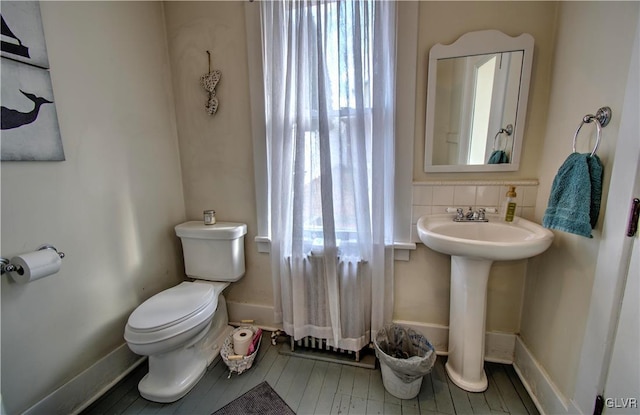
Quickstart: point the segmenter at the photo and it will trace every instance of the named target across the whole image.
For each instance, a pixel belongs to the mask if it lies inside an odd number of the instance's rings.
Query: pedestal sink
[[[421,216],[417,224],[419,238],[425,245],[434,250],[451,256],[451,276],[448,360],[445,366],[450,379],[462,389],[473,392],[481,392],[487,388],[487,379],[484,370],[484,349],[487,285],[492,261],[525,259],[542,253],[549,247],[553,239],[553,233],[537,224],[516,216],[513,222],[507,223],[501,220],[498,215],[487,215],[489,222],[470,221],[466,222],[454,222],[451,213]]]

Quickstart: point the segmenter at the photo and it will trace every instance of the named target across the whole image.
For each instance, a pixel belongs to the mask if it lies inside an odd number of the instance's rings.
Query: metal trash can
[[[412,329],[395,324],[390,324],[383,327],[377,334],[374,343],[377,356],[380,362],[383,384],[386,390],[393,395],[401,399],[413,399],[419,392],[423,377],[431,371],[436,358],[435,350],[426,337]]]

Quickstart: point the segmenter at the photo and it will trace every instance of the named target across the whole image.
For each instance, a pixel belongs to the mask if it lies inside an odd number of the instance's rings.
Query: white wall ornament
[[[207,102],[205,106],[206,110],[209,115],[213,115],[217,112],[218,106],[218,101],[215,89],[221,77],[221,71],[216,69],[216,70],[211,71],[211,54],[209,50],[207,52],[209,59],[209,72],[201,77],[201,84],[204,89],[208,92],[208,98]]]

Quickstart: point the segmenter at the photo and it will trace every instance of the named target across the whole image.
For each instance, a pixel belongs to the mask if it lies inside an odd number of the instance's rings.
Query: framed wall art
[[[65,160],[49,70],[49,65],[40,11],[39,2],[3,1],[0,11],[1,21],[0,60],[1,69],[0,160],[5,161],[60,161]]]

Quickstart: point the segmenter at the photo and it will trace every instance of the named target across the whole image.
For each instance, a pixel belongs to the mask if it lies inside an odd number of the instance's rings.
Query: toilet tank
[[[213,281],[237,281],[245,274],[244,237],[247,231],[246,224],[218,222],[213,225],[206,225],[201,221],[191,221],[175,226],[176,235],[181,238],[184,258],[185,270],[187,276],[197,279]]]

